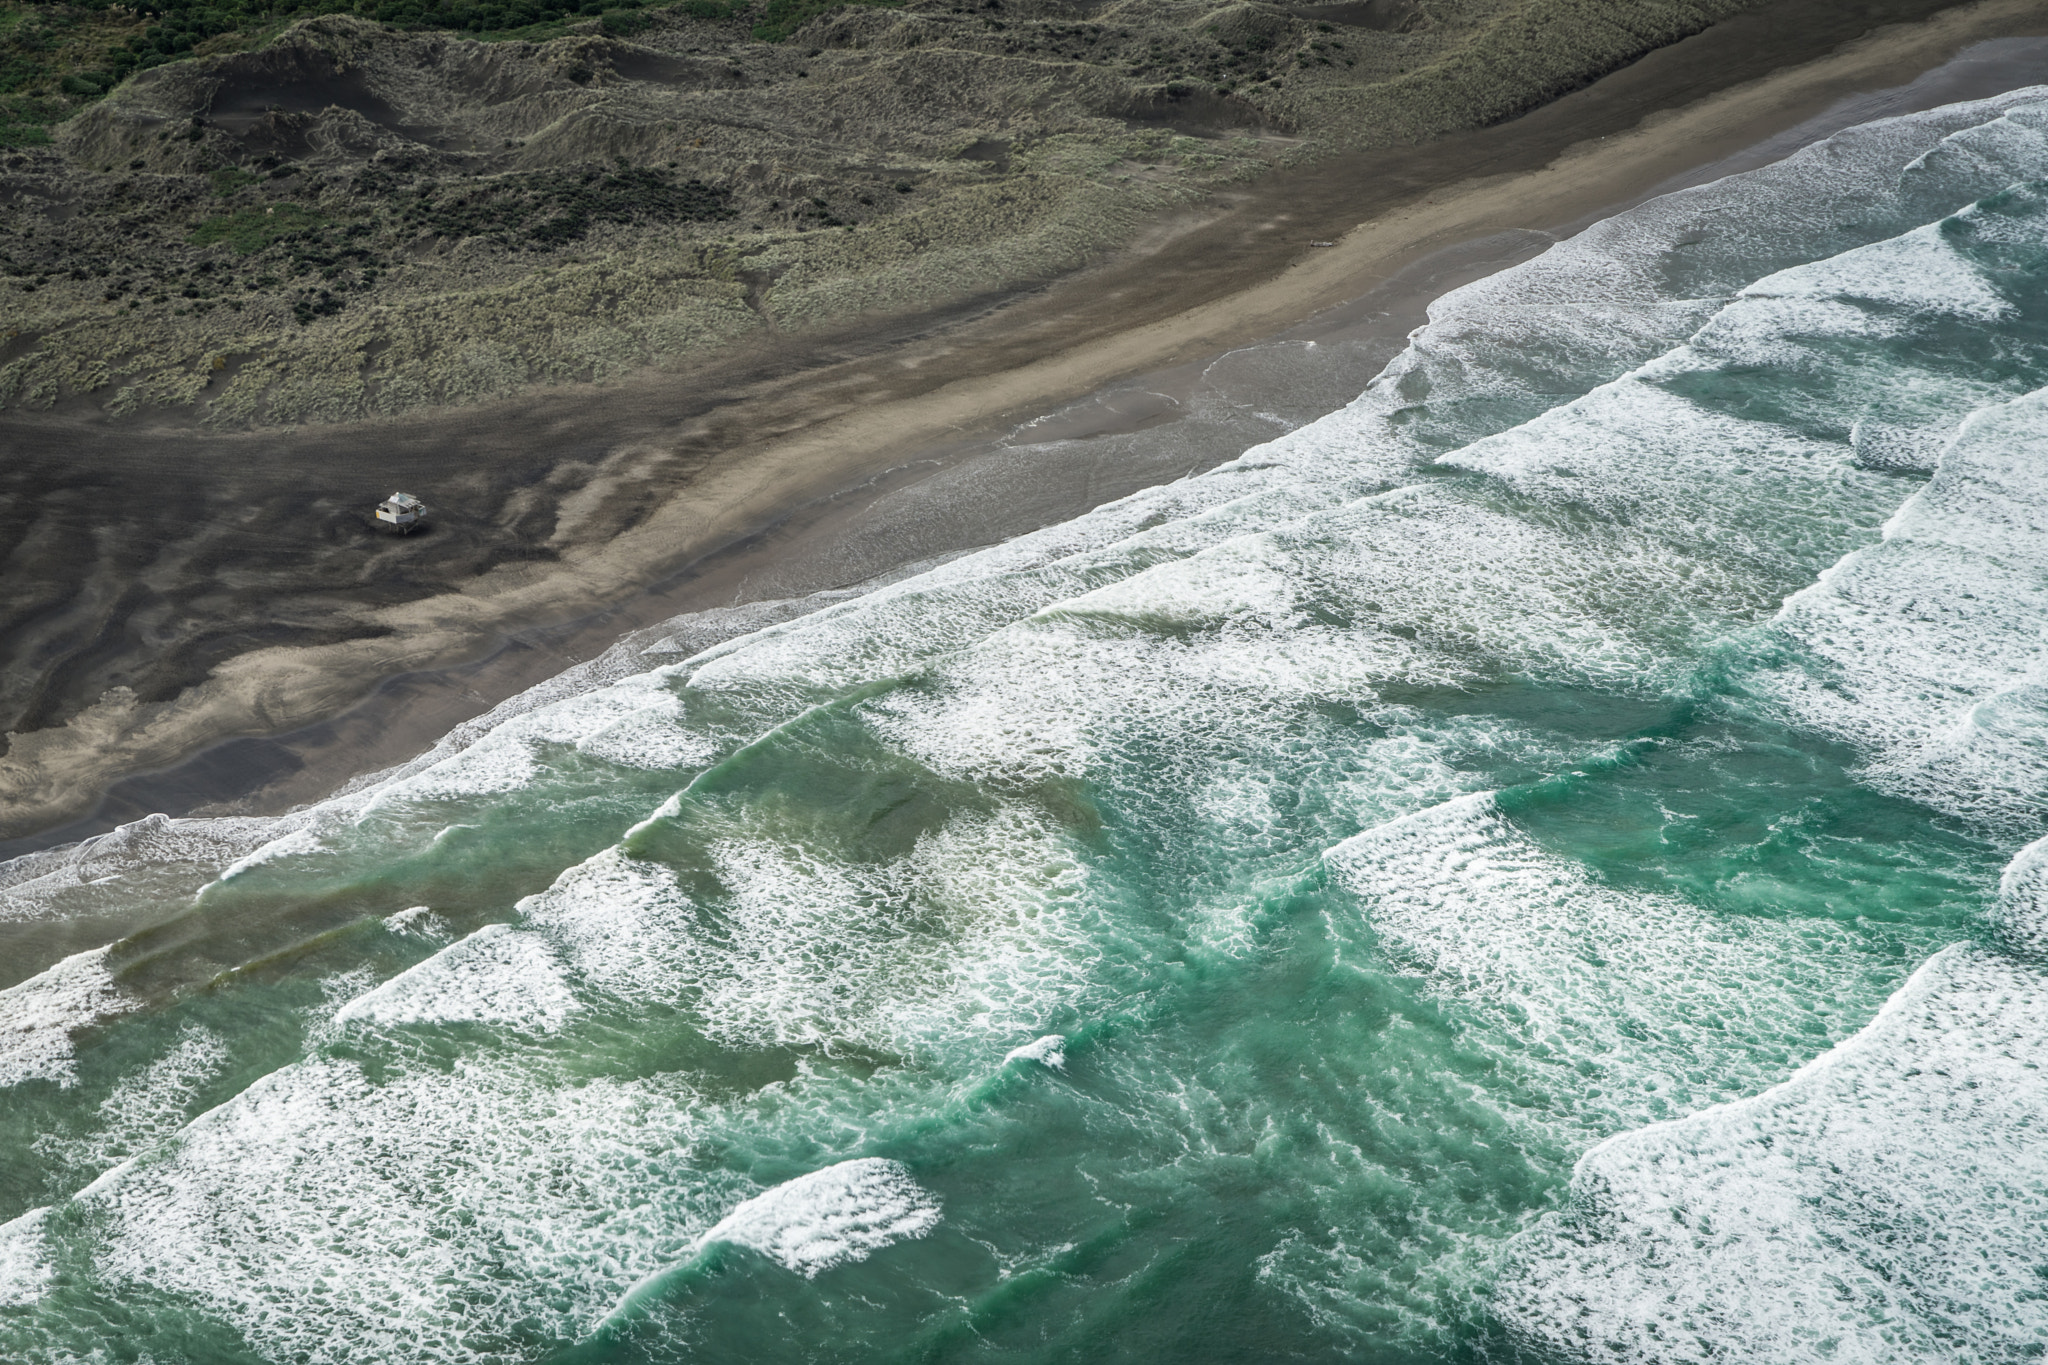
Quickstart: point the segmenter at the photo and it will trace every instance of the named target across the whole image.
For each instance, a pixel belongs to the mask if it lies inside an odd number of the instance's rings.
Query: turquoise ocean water
[[[0,868],[0,916],[102,922],[120,937],[0,992],[0,1360],[164,1365],[680,1361],[2027,1361],[2048,1348],[2048,843],[2048,323],[2048,89],[1852,128],[1777,165],[1655,200],[1439,301],[1408,347],[1353,404],[1212,470],[693,654],[682,642],[529,693],[393,775],[280,819],[152,820]]]

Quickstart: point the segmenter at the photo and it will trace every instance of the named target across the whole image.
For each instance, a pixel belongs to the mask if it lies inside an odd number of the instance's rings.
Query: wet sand
[[[0,858],[86,837],[150,813],[267,814],[321,798],[355,776],[404,762],[499,701],[602,653],[628,634],[687,617],[688,637],[700,648],[753,627],[760,615],[732,610],[746,604],[788,603],[890,576],[908,565],[966,551],[1075,516],[1117,497],[1212,466],[1349,400],[1398,352],[1432,298],[1541,251],[1555,239],[1550,234],[1517,231],[1433,252],[1361,297],[1253,346],[1132,378],[1004,431],[931,445],[858,485],[832,492],[606,609],[557,625],[513,633],[482,659],[447,668],[410,671],[384,680],[370,696],[342,713],[282,735],[237,737],[214,745],[163,772],[134,775],[116,783],[93,814],[25,838],[0,841]],[[1290,403],[1262,391],[1259,372],[1217,381],[1219,362],[1295,351],[1313,341],[1330,360],[1312,386]],[[1266,413],[1282,422],[1201,421],[1187,411],[1199,401]]]
[[[1824,5],[1790,0],[1701,33],[1515,122],[1418,147],[1348,156],[1273,177],[1214,202],[1074,280],[937,319],[737,355],[716,373],[653,376],[610,390],[567,390],[394,424],[222,437],[65,418],[0,426],[15,457],[3,496],[69,507],[52,562],[111,524],[132,537],[89,614],[59,600],[73,633],[98,629],[89,667],[44,670],[23,733],[0,762],[0,854],[66,841],[154,809],[279,810],[421,751],[456,723],[645,625],[683,613],[839,588],[907,563],[1001,539],[1236,454],[1221,437],[1137,446],[1118,437],[1165,429],[1226,352],[1319,338],[1376,369],[1438,292],[1538,251],[1550,239],[1651,194],[1769,160],[1847,123],[2048,79],[2038,43],[1942,65],[1973,42],[2048,32],[2048,3],[1992,0],[1868,34],[1871,24],[1928,13],[1934,4]],[[432,535],[378,538],[357,510],[390,484],[425,492],[441,509]],[[192,549],[194,518],[247,522]],[[0,667],[34,672],[33,650],[16,649]]]

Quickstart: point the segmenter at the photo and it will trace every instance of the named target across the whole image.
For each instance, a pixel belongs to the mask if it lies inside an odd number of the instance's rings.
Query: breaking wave
[[[139,927],[0,993],[0,1357],[83,1362],[145,1333],[153,1362],[621,1361],[1067,1355],[1131,1359],[1468,1356],[1497,1350],[1547,1360],[2023,1358],[2048,1343],[2036,1242],[2048,1184],[2042,820],[2048,808],[2048,91],[2027,90],[1851,129],[1773,166],[1652,201],[1435,302],[1428,323],[1356,401],[1206,472],[900,579],[760,614],[757,628],[697,650],[702,621],[581,668],[461,729],[417,761],[278,819],[150,820],[0,868],[0,917]]]

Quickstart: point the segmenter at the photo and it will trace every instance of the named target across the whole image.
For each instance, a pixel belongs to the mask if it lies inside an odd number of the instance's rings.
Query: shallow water
[[[1655,200],[1437,301],[1429,322],[1354,403],[1211,470],[708,647],[684,633],[519,699],[378,782],[277,820],[152,821],[0,868],[0,916],[139,926],[0,994],[0,1358],[44,1361],[1365,1360],[2022,1359],[2048,1348],[2038,1255],[2048,1021],[2048,854],[2035,845],[2047,797],[2048,89],[1853,128],[1778,164]]]

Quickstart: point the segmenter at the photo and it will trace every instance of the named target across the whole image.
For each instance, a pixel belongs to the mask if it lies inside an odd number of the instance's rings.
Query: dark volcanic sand
[[[750,447],[849,411],[1000,373],[1230,295],[1315,253],[1310,245],[1451,183],[1544,166],[1567,148],[1828,51],[1876,27],[1945,9],[1937,0],[1844,4],[1785,0],[1706,31],[1514,122],[1416,147],[1347,156],[1269,178],[1180,231],[1060,286],[870,333],[756,350],[705,373],[655,376],[611,390],[575,389],[385,424],[223,436],[112,423],[92,417],[0,418],[0,544],[11,545],[0,602],[0,727],[24,731],[60,721],[116,685],[165,701],[230,657],[269,645],[312,645],[383,634],[358,612],[455,591],[491,569],[556,560],[556,509],[601,467],[632,472],[572,533],[575,544],[602,543],[710,470],[744,463]],[[457,722],[647,623],[684,611],[847,584],[910,561],[1003,538],[1238,453],[1220,430],[1183,442],[1069,442],[1048,453],[1046,426],[1033,430],[1028,462],[1000,434],[1034,413],[1010,410],[946,442],[789,476],[712,542],[677,545],[675,555],[512,632],[474,633],[414,670],[337,667],[318,708],[333,717],[275,739],[231,738],[158,775],[125,779],[92,817],[36,832],[0,809],[1,854],[65,841],[156,808],[176,813],[224,801],[267,810],[318,797],[351,774],[407,758]],[[1675,187],[1675,178],[1740,168],[1728,156],[1767,160],[1846,123],[2048,79],[2039,44],[2007,44],[1902,92],[1871,93],[1823,81],[1727,146],[1687,143],[1629,197]],[[1357,389],[1441,290],[1541,247],[1533,233],[1433,256],[1346,311],[1310,325],[1353,346],[1355,366],[1329,377]],[[1123,404],[1077,405],[1064,420],[1106,432],[1157,424],[1165,399],[1189,393],[1207,355],[1120,390]],[[437,509],[431,531],[402,539],[375,532],[367,507],[395,487],[421,493]],[[1890,77],[1905,82],[1946,52],[1915,52]],[[1561,232],[1619,205],[1583,204],[1573,221],[1529,224]],[[2006,31],[2048,29],[2048,8]],[[99,793],[64,792],[84,809]]]
[[[264,813],[320,798],[352,775],[402,762],[489,706],[607,648],[623,634],[688,613],[711,612],[740,603],[800,597],[887,574],[900,566],[984,545],[1073,516],[1133,491],[1204,469],[1350,400],[1399,349],[1432,298],[1536,253],[1555,239],[1546,233],[1507,233],[1445,249],[1403,270],[1382,286],[1279,337],[1225,357],[1208,357],[1120,384],[999,437],[964,439],[925,450],[857,487],[835,491],[602,612],[509,637],[481,661],[387,678],[369,697],[340,715],[280,736],[227,739],[165,772],[132,776],[115,785],[92,815],[33,836],[0,842],[0,858],[81,838],[154,811]],[[1293,393],[1274,393],[1275,371],[1289,372]],[[748,618],[733,616],[728,629],[746,630]]]

